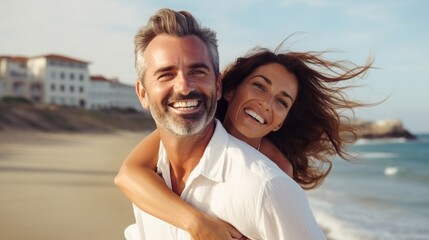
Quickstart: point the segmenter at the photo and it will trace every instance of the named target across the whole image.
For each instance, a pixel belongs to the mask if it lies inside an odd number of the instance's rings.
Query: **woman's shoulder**
[[[291,177],[293,177],[293,167],[289,160],[287,158],[269,139],[263,137],[262,141],[260,151],[272,161],[284,172]]]

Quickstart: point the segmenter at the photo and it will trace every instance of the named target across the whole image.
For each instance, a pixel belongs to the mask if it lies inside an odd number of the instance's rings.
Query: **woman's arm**
[[[261,154],[262,153],[266,156],[272,161],[282,170],[289,176],[293,179],[293,167],[289,160],[286,157],[271,141],[266,138],[263,138],[260,150]]]
[[[205,214],[194,208],[188,204],[172,191],[167,186],[160,176],[156,172],[157,159],[160,141],[159,132],[156,130],[138,144],[127,157],[123,163],[115,179],[115,183],[126,196],[138,207],[142,210],[158,218],[187,231],[191,235],[194,240],[201,239],[231,239],[231,237],[241,237],[242,235],[230,225],[220,220]]]

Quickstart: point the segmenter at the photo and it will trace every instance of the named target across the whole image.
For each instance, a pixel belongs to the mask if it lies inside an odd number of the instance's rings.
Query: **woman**
[[[223,97],[218,103],[217,118],[222,121],[225,128],[230,134],[244,141],[260,151],[273,161],[286,173],[305,189],[316,188],[330,172],[333,156],[337,154],[344,158],[348,158],[343,146],[356,138],[354,129],[341,124],[339,112],[363,105],[346,99],[344,91],[350,88],[343,85],[338,88],[335,84],[364,75],[370,67],[372,62],[364,66],[357,66],[349,62],[333,62],[325,60],[319,52],[294,52],[278,53],[278,48],[274,52],[264,49],[257,49],[251,54],[238,60],[225,69],[222,82]],[[115,181],[122,191],[142,210],[189,232],[193,239],[215,239],[212,234],[221,231],[229,231],[232,236],[241,236],[230,225],[198,211],[187,204],[169,189],[156,173],[157,153],[159,145],[159,137],[156,131],[142,141],[125,160]]]

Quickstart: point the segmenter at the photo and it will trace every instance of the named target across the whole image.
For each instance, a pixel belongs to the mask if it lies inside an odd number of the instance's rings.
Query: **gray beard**
[[[191,114],[183,118],[176,118],[168,117],[166,113],[168,112],[168,107],[164,105],[164,113],[160,112],[162,111],[153,110],[149,107],[152,116],[155,121],[158,128],[162,128],[175,135],[179,137],[187,137],[195,135],[203,131],[209,124],[213,119],[216,111],[216,107],[217,103],[215,96],[212,96],[212,98],[206,100],[210,101],[210,105],[206,107],[207,111],[203,113],[203,115],[194,114],[194,115]],[[207,104],[207,102],[204,103]]]

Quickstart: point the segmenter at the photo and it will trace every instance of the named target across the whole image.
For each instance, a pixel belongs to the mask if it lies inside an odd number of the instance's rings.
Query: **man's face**
[[[220,79],[215,75],[208,50],[204,43],[196,36],[177,37],[168,35],[159,35],[150,42],[144,54],[146,65],[146,69],[144,79],[144,88],[141,82],[137,83],[136,89],[143,106],[150,109],[152,115],[157,124],[158,128],[163,128],[170,132],[180,136],[188,136],[201,132],[212,120],[215,112],[217,101],[221,96]]]

